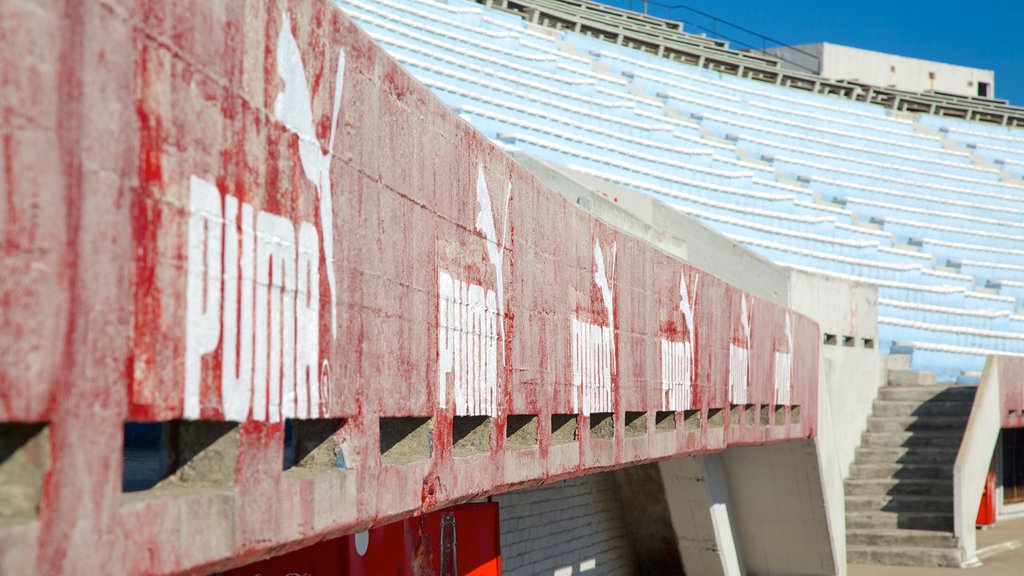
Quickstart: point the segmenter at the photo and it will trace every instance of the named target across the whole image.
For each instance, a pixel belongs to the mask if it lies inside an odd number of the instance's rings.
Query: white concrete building
[[[832,80],[849,80],[878,86],[917,92],[933,91],[966,96],[995,97],[994,71],[954,65],[827,43],[819,43],[767,49],[768,53],[783,60],[784,66],[807,72],[813,72]]]

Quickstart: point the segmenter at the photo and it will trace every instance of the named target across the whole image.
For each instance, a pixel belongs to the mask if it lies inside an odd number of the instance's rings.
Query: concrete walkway
[[[848,566],[848,576],[925,576],[929,575],[942,576],[951,575],[970,576],[1019,576],[1024,573],[1024,518],[1004,520],[985,530],[977,531],[977,548],[982,562],[981,566],[966,569],[929,567],[896,567],[852,564]]]

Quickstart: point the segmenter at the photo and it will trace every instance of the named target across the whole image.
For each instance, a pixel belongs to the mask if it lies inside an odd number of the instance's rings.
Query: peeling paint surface
[[[25,0],[2,0],[4,23],[23,27],[0,57],[0,351],[0,423],[39,423],[47,429],[50,459],[36,479],[38,515],[0,526],[0,572],[165,574],[226,569],[489,494],[658,459],[815,436],[819,329],[808,319],[740,290],[588,215],[547,188],[446,108],[328,1],[197,2],[81,0],[44,13]],[[122,494],[124,422],[183,422],[187,430],[226,430],[207,453],[182,455],[177,482],[146,492]],[[345,463],[327,470],[282,470],[286,422],[337,421],[328,461]],[[757,409],[777,404],[770,422],[710,418],[737,403]],[[537,428],[526,444],[514,443],[510,422],[529,422]],[[647,432],[625,437],[625,414],[642,413]],[[578,428],[566,441],[552,433],[552,424],[574,418]],[[681,411],[699,411],[699,426],[684,429]]]

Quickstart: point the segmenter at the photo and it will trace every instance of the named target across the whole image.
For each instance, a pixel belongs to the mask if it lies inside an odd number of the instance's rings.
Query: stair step
[[[869,417],[867,431],[874,432],[922,431],[924,430],[935,431],[962,432],[966,426],[969,416],[937,416],[927,415],[925,416],[883,417]]]
[[[867,546],[893,548],[902,547],[925,548],[955,548],[956,542],[953,533],[927,530],[847,530],[847,546]]]
[[[846,512],[865,512],[874,511],[897,512],[928,512],[953,514],[953,503],[952,494],[943,495],[884,495],[846,496]]]
[[[863,435],[861,446],[866,447],[925,447],[959,449],[962,439],[962,431],[950,432],[921,430],[912,432],[904,431],[878,432],[867,432]]]
[[[901,479],[944,479],[953,477],[953,465],[915,464],[867,464],[855,463],[850,468],[849,479],[886,479],[890,478]]]
[[[969,416],[973,404],[969,402],[952,402],[941,400],[931,399],[923,402],[914,401],[876,400],[873,406],[872,416],[927,416],[931,415],[940,416]]]
[[[924,386],[935,385],[937,382],[937,376],[934,372],[910,370],[898,370],[888,370],[887,381],[889,385],[904,386]]]
[[[951,513],[903,512],[871,511],[867,512],[848,511],[846,515],[846,525],[848,530],[884,530],[903,529],[953,531],[953,517]]]
[[[934,567],[958,567],[960,563],[960,555],[957,549],[904,547],[895,548],[852,546],[847,546],[847,562],[853,564],[872,564],[894,566]]]
[[[896,478],[874,479],[850,479],[845,482],[845,494],[849,496],[892,495],[909,495],[953,497],[953,483],[951,477],[942,479],[902,479]]]
[[[883,365],[888,370],[904,370],[909,369],[911,361],[911,355],[907,354],[891,354],[883,356]]]
[[[879,391],[878,399],[888,401],[915,401],[922,402],[935,399],[944,401],[972,403],[976,392],[976,387],[970,386],[949,386],[945,385],[927,386],[890,386],[883,386]]]
[[[863,445],[857,449],[855,462],[864,464],[875,463],[944,464],[953,465],[958,454],[958,446],[926,447],[917,447],[909,448],[900,446],[896,447],[872,447]]]

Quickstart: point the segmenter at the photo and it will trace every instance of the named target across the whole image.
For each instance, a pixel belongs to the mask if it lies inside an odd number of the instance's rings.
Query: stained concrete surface
[[[965,568],[915,567],[896,567],[852,564],[848,566],[848,576],[952,576],[958,574],[962,576],[1018,576],[1024,573],[1024,517],[1011,520],[1004,520],[989,528],[977,531],[977,545],[982,564],[976,567]]]

